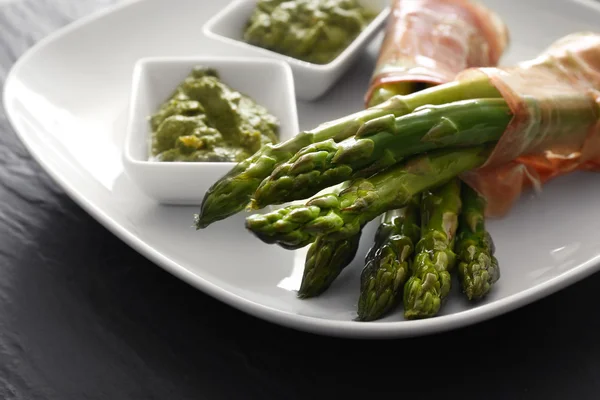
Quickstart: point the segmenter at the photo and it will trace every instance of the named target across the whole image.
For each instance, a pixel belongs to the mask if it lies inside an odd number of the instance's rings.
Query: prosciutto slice
[[[484,74],[500,92],[512,110],[513,118],[485,165],[464,175],[462,179],[483,195],[489,201],[486,213],[490,216],[502,216],[507,213],[525,188],[533,187],[539,190],[543,184],[556,177],[578,170],[600,171],[600,33],[582,32],[566,36],[556,41],[537,58],[512,68],[478,68],[467,70],[457,76],[457,80],[473,79]]]
[[[479,67],[496,66],[509,43],[508,29],[498,15],[478,3],[467,0],[396,0],[392,6],[392,10],[369,89],[364,102],[369,103],[374,90],[382,86],[407,81],[436,85],[454,80],[458,73],[468,68]]]

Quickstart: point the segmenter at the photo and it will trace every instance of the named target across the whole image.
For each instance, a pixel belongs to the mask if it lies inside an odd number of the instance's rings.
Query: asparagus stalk
[[[297,220],[303,220],[316,212],[317,216],[318,212],[314,207],[310,208],[303,205],[298,205],[294,204],[271,212],[259,215],[252,215],[246,219],[246,227],[252,231],[259,239],[268,244],[277,244],[286,249],[291,250],[296,250],[309,245],[315,241],[317,236],[297,229],[290,229],[291,225]]]
[[[381,317],[393,308],[398,303],[399,293],[410,273],[414,248],[420,236],[420,221],[418,196],[413,196],[406,207],[390,211],[385,214],[375,236],[375,242],[366,257],[366,263],[361,275],[361,288],[358,306],[358,321],[371,321]]]
[[[317,237],[309,249],[307,255],[303,277],[300,289],[298,293],[298,297],[303,298],[308,298],[318,296],[328,289],[333,282],[339,275],[345,267],[351,263],[355,256],[359,246],[360,240],[360,232],[348,238],[335,241],[328,241],[321,237]]]
[[[425,82],[414,82],[408,81],[406,82],[399,82],[380,86],[375,89],[368,104],[368,107],[372,107],[400,94],[407,94],[420,91],[429,87],[433,87],[433,85]]]
[[[414,246],[419,236],[419,205],[414,196],[406,207],[389,211],[385,213],[375,235],[374,244],[369,251],[365,259],[365,265],[361,274],[360,294],[358,303],[357,320],[362,321],[371,321],[379,318],[389,311],[396,304],[398,297],[398,292],[403,286],[408,276]],[[380,103],[396,95],[406,95],[426,88],[425,83],[405,81],[379,87],[374,92],[369,103],[369,107]]]
[[[422,223],[421,238],[417,244],[412,274],[404,287],[404,315],[406,319],[428,318],[436,315],[449,292],[451,287],[451,277],[450,272],[456,263],[456,256],[453,251],[459,215],[461,211],[460,184],[459,178],[455,178],[440,187],[424,192],[421,204],[422,210]]]
[[[308,198],[323,189],[347,180],[370,175],[397,163],[405,157],[441,148],[478,145],[498,141],[512,118],[512,113],[503,98],[469,100],[434,106],[430,105],[424,106],[407,115],[396,118],[391,115],[378,118],[366,123],[363,131],[350,138],[338,143],[332,140],[327,140],[308,146],[274,170],[270,177],[264,180],[257,189],[252,200],[252,208],[259,209],[272,204],[280,204],[295,200]]]
[[[483,298],[491,289],[493,284],[500,278],[500,272],[498,262],[494,255],[494,245],[491,237],[485,227],[485,213],[486,200],[470,187],[463,183],[461,191],[463,210],[461,214],[456,242],[456,252],[458,259],[458,274],[462,290],[469,300],[475,300]]]
[[[311,245],[307,254],[301,288],[299,292],[299,297],[304,298],[315,296],[320,294],[329,287],[331,283],[354,258],[360,243],[361,232],[350,238],[337,241],[328,241],[318,238]],[[408,82],[403,82],[394,86],[396,91],[395,95],[408,94],[414,91],[412,89],[414,85]],[[380,103],[371,102],[370,106],[374,106]],[[377,90],[376,95],[384,95]]]
[[[490,154],[492,146],[475,146],[468,148],[436,151],[416,157],[387,169],[368,178],[362,178],[352,181],[349,186],[338,194],[326,194],[314,197],[303,206],[288,206],[271,213],[250,215],[246,220],[246,228],[266,243],[275,243],[285,246],[322,235],[325,240],[341,240],[358,234],[365,224],[387,211],[406,206],[412,196],[439,185],[464,172],[481,166]]]
[[[305,263],[301,285],[298,293],[298,297],[304,299],[318,296],[328,289],[331,284],[354,258],[359,247],[361,234],[360,231],[357,235],[337,241],[328,241],[318,237],[311,244],[306,256]],[[349,182],[345,182],[335,193],[339,193],[340,190],[348,187]],[[307,237],[307,241],[315,238]]]
[[[456,140],[459,136],[458,132],[469,137],[485,140],[489,132],[503,132],[512,115],[504,101],[500,99],[487,99],[454,103],[448,106],[428,108],[428,113],[417,111],[410,115],[399,118],[398,126],[403,127],[406,134],[402,136],[411,139],[410,127],[415,131],[413,142],[408,141],[409,145],[398,151],[417,152],[410,144],[416,147],[427,145],[432,131],[431,126],[444,126],[443,123],[425,123],[426,118],[434,114],[432,120],[445,121],[450,130],[446,133],[439,128],[432,145],[438,145],[448,136]],[[407,263],[406,259],[412,252],[412,246],[418,240],[403,236],[401,243],[410,251],[407,255],[405,250],[394,249],[393,244],[380,241],[376,242],[376,247],[384,247],[377,257],[370,257],[361,276],[361,296],[359,300],[359,319],[366,320],[376,319],[388,311],[393,305],[408,275],[405,270]],[[305,271],[305,278],[314,270],[326,272],[335,279],[343,268],[336,264],[332,265],[327,264],[331,259],[327,256],[316,259],[315,254],[319,254],[319,247],[324,245],[325,254],[338,254],[335,250],[337,246],[345,248],[349,245],[345,238],[339,241],[319,240],[312,244],[307,259],[307,267]],[[366,138],[351,138],[341,142],[339,151],[333,158],[346,151],[355,156],[357,152],[351,150],[351,146],[344,146],[345,142],[362,143],[371,140],[375,143],[383,143],[378,146],[386,152],[391,150],[386,141],[386,130]],[[477,119],[477,112],[467,113],[465,103],[476,104],[478,101],[488,108],[479,114],[488,116]],[[306,188],[308,184],[300,184],[299,187],[293,187],[289,193],[302,193],[302,187]],[[382,154],[374,154],[371,159],[373,163],[379,164]],[[324,183],[324,187],[337,183],[336,181]],[[314,193],[310,192],[297,197],[308,197]],[[310,281],[303,278],[303,282],[310,288]],[[440,109],[446,110],[438,115],[433,113]],[[348,264],[354,257],[355,251],[350,258],[346,258]],[[354,243],[358,247],[360,232]],[[422,125],[410,122],[417,119]],[[319,262],[319,268],[315,268],[314,262]],[[354,161],[359,163],[360,157],[355,157]],[[305,237],[302,241],[309,241],[310,237]],[[478,131],[480,126],[488,126]],[[425,135],[425,140],[418,135]],[[391,165],[397,161],[392,159]],[[405,260],[397,260],[402,256]],[[340,257],[332,259],[338,261]],[[393,280],[388,277],[395,276]],[[410,243],[408,248],[406,242]]]
[[[242,211],[248,204],[260,183],[272,173],[276,167],[289,160],[296,153],[308,145],[329,140],[339,142],[360,132],[367,121],[391,115],[395,117],[405,115],[424,105],[431,104],[443,104],[460,100],[493,97],[498,97],[499,93],[485,78],[464,82],[453,82],[406,96],[396,96],[378,105],[320,125],[313,130],[302,132],[291,139],[278,144],[267,144],[252,156],[238,164],[210,187],[203,199],[199,213],[195,215],[195,224],[198,229],[206,228],[211,224]]]
[[[278,244],[282,247],[289,250],[297,250],[305,247],[309,245],[313,246],[316,242],[316,237],[304,234],[301,232],[290,232],[286,235],[282,233],[285,238]],[[276,223],[279,218],[287,217],[291,213],[295,213],[297,209],[300,210],[305,208],[305,205],[301,202],[294,202],[284,208],[276,209],[268,214],[264,214],[264,218],[270,222]],[[342,190],[348,187],[350,182],[344,182],[346,183],[329,188],[321,193],[321,195],[327,194],[332,195],[339,195]],[[305,265],[310,263],[321,262],[326,262],[327,258],[314,258],[310,255],[316,251],[315,249],[309,249],[305,262]],[[324,245],[329,242],[323,241],[319,241],[319,245]],[[264,236],[262,241],[269,242],[269,238]],[[305,267],[303,281],[306,277],[307,271]],[[332,249],[327,250],[336,253]],[[311,269],[316,267],[311,265]],[[319,269],[323,268],[322,264]]]

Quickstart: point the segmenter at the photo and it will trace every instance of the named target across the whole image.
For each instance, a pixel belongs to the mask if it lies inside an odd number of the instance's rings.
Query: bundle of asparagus
[[[265,216],[248,217],[247,226],[251,231],[262,233],[269,231],[267,235],[272,242],[285,242],[284,235],[302,235],[307,239],[322,236],[324,240],[342,240],[357,234],[366,223],[387,211],[405,206],[413,195],[434,188],[458,175],[476,187],[482,187],[481,193],[486,193],[486,179],[502,180],[504,175],[493,175],[490,171],[503,171],[508,167],[519,166],[520,179],[525,185],[525,177],[534,182],[537,164],[528,164],[529,160],[547,157],[557,166],[569,165],[544,176],[556,176],[577,168],[596,168],[598,129],[599,110],[594,89],[600,87],[594,79],[593,61],[600,52],[600,36],[588,33],[571,35],[557,42],[538,58],[511,68],[473,69],[453,82],[394,99],[412,99],[453,90],[465,94],[456,87],[488,89],[487,97],[462,100],[436,106],[425,106],[406,115],[387,120],[384,125],[381,118],[364,126],[363,131],[344,141],[327,145],[337,147],[332,155],[320,156],[335,168],[347,167],[358,170],[342,178],[353,182],[337,195],[318,196],[308,201],[305,207],[298,207],[292,215],[280,218],[267,229],[263,224]],[[493,283],[497,273],[496,262],[489,261],[484,287]],[[426,316],[432,313],[410,313],[410,289],[405,294],[405,313],[407,317]],[[485,198],[496,203],[515,197],[510,193],[504,193],[504,197],[498,196]],[[305,170],[304,175],[322,168],[327,172],[328,165],[324,162]],[[380,157],[367,161],[381,143],[385,143]],[[380,161],[391,154],[398,158],[383,168]],[[462,268],[463,286],[470,284],[464,273],[474,269]],[[362,153],[355,149],[366,148],[365,141],[370,141],[371,151]],[[512,139],[509,149],[501,151],[505,138]],[[319,188],[319,179],[304,182],[305,187],[314,182]],[[443,299],[443,291],[439,288],[435,297]],[[301,157],[314,154],[304,148]],[[487,251],[486,258],[493,260],[493,251]],[[475,262],[465,257],[464,264]],[[405,286],[414,287],[414,279]],[[431,282],[423,281],[424,290]],[[337,184],[334,178],[326,184]],[[524,189],[522,185],[511,193]],[[527,82],[536,83],[531,89]],[[339,155],[353,154],[345,158]],[[293,173],[287,176],[293,181]]]
[[[417,237],[402,225],[417,225],[417,218],[406,214],[412,201],[421,209],[421,230],[410,278],[404,286],[405,317],[414,318],[435,315],[447,292],[448,274],[457,262],[463,290],[471,298],[481,298],[498,276],[497,263],[493,256],[493,245],[485,232],[483,214],[486,202],[497,205],[484,211],[498,210],[497,204],[510,204],[526,185],[543,183],[551,178],[576,169],[596,169],[598,165],[599,110],[596,91],[600,86],[600,34],[580,33],[563,38],[538,57],[511,68],[470,68],[450,82],[409,94],[392,96],[382,103],[300,134],[290,141],[273,146],[266,146],[249,159],[239,164],[208,191],[197,219],[197,226],[201,228],[241,210],[250,202],[252,209],[315,196],[303,205],[287,206],[275,212],[248,217],[246,227],[266,242],[295,248],[315,242],[314,247],[357,238],[365,224],[389,211],[406,207],[393,223],[408,240]],[[507,170],[513,176],[511,196],[490,196],[492,184],[503,180]],[[373,300],[371,294],[363,303],[365,309],[386,309],[389,298],[381,294]],[[348,183],[341,192],[314,196],[320,190],[342,182]],[[477,191],[470,192],[455,180],[458,175]],[[349,261],[332,250],[324,259]]]
[[[427,87],[450,81],[461,71],[472,66],[495,66],[508,43],[508,33],[505,25],[492,11],[469,0],[396,0],[392,6],[391,16],[368,91],[365,97],[367,107],[377,105],[395,95],[413,93]],[[375,319],[390,309],[396,301],[400,287],[404,282],[411,252],[407,250],[419,239],[399,234],[405,225],[399,222],[404,210],[398,210],[394,215],[384,215],[383,219],[396,224],[384,224],[380,230],[377,245],[370,250],[367,264],[361,276],[361,293],[358,312],[359,319]],[[318,295],[328,288],[333,281],[354,258],[360,243],[360,233],[351,238],[337,241],[316,240],[309,248],[302,282],[298,295],[303,298]]]
[[[409,87],[421,83],[443,83],[452,80],[457,72],[472,66],[491,66],[497,63],[508,41],[508,34],[505,26],[493,12],[468,0],[395,0],[391,17],[367,97],[367,101],[372,107],[336,120],[324,123],[309,131],[302,132],[286,142],[265,146],[252,156],[237,165],[208,190],[203,200],[200,213],[196,217],[196,226],[200,229],[242,211],[252,199],[259,185],[279,167],[307,146],[328,141],[339,142],[353,136],[358,132],[367,133],[368,127],[364,124],[382,117],[396,117],[408,114],[424,105],[441,104],[464,99],[494,97],[498,95],[497,90],[486,85],[457,85],[432,93],[428,92],[416,97],[407,96],[403,98],[391,97],[400,90],[404,94],[417,89]],[[370,129],[378,129],[376,123],[371,122]]]
[[[496,66],[508,45],[509,37],[507,28],[503,21],[491,10],[470,0],[396,0],[392,6],[391,17],[387,24],[385,35],[370,86],[365,97],[365,104],[371,107],[399,94],[408,94],[423,88],[453,81],[459,72],[471,67]]]
[[[365,100],[367,106],[371,107],[394,96],[414,93],[423,89],[452,81],[462,71],[471,67],[496,66],[509,41],[507,28],[496,14],[481,5],[464,0],[448,1],[423,0],[419,1],[398,1],[394,3],[391,20],[388,24],[376,67]],[[420,200],[414,196],[407,207],[385,213],[375,236],[375,241],[366,258],[366,264],[361,274],[358,307],[358,320],[367,321],[381,318],[398,303],[400,293],[410,273],[414,249],[420,238]],[[411,278],[415,288],[415,278]]]
[[[394,112],[363,123],[353,136],[337,143],[330,139],[309,145],[279,166],[259,186],[252,201],[254,208],[305,198],[327,187],[344,181],[387,174],[406,158],[441,149],[486,145],[494,147],[493,155],[478,167],[493,168],[515,162],[525,162],[528,157],[545,157],[550,149],[555,157],[563,155],[578,167],[594,167],[598,149],[591,145],[596,143],[598,130],[598,105],[596,98],[600,80],[595,82],[593,57],[600,57],[600,34],[574,34],[569,41],[558,43],[572,46],[560,52],[553,46],[538,58],[511,68],[479,68],[467,70],[454,81],[405,96],[397,96],[382,104],[398,103],[409,104],[420,101],[428,103],[401,117],[393,117]],[[354,123],[345,121],[334,124],[340,130]],[[440,104],[441,97],[450,100]]]

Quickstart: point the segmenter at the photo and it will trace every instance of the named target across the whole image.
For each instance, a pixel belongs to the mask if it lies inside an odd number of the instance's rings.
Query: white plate
[[[69,194],[100,222],[134,248],[162,267],[208,294],[255,316],[290,327],[325,334],[350,337],[395,337],[419,335],[442,331],[478,322],[524,305],[562,288],[596,271],[600,261],[600,219],[598,175],[579,173],[551,182],[539,198],[524,197],[507,218],[489,223],[502,269],[502,277],[486,302],[470,307],[455,292],[439,317],[418,321],[403,321],[399,312],[377,322],[361,323],[353,321],[358,293],[358,279],[364,255],[372,239],[374,228],[373,223],[365,230],[359,255],[322,298],[305,301],[297,300],[294,291],[298,286],[304,259],[304,251],[292,252],[263,244],[243,229],[244,215],[239,215],[197,233],[192,227],[192,215],[198,208],[159,206],[143,194],[124,176],[121,153],[127,121],[129,93],[134,62],[141,57],[168,56],[225,55],[232,49],[223,46],[215,47],[200,34],[202,24],[228,2],[212,0],[149,0],[128,3],[77,22],[37,44],[14,67],[6,83],[4,101],[10,121],[32,154]],[[600,11],[593,2],[550,0],[523,1],[487,0],[487,4],[494,8],[509,24],[513,44],[503,63],[510,63],[534,56],[554,40],[573,31],[600,29]],[[362,101],[374,63],[381,35],[359,61],[328,94],[315,103],[298,103],[300,128],[304,129],[362,108]],[[247,55],[235,48],[236,56]]]

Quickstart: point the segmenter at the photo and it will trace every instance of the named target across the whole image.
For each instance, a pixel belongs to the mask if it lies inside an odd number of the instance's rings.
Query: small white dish
[[[283,60],[291,65],[296,85],[296,94],[299,100],[314,100],[323,95],[341,76],[353,64],[383,26],[390,12],[389,0],[359,0],[361,6],[378,12],[377,16],[371,22],[352,42],[347,48],[328,64],[316,64],[307,62],[250,44],[243,41],[243,33],[244,27],[256,5],[257,0],[235,0],[212,17],[203,27],[203,32],[207,37],[228,45],[232,45],[242,49],[250,51],[257,56]]]
[[[151,133],[148,117],[154,113],[188,75],[194,66],[200,65],[215,68],[218,72],[221,80],[233,89],[251,97],[259,104],[267,108],[280,122],[279,141],[285,141],[298,133],[299,129],[292,74],[289,65],[281,61],[263,58],[205,57],[158,57],[140,59],[134,68],[128,123],[123,155],[123,164],[128,177],[147,195],[162,204],[199,204],[210,186],[233,167],[236,163],[224,162],[167,162],[149,161]]]

